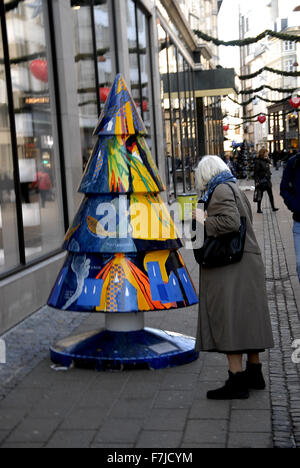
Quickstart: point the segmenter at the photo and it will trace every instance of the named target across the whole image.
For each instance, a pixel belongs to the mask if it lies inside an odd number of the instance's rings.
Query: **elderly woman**
[[[241,215],[246,217],[247,231],[244,252],[241,262],[233,264],[209,269],[202,266],[200,274],[200,297],[199,320],[197,338],[197,350],[212,351],[226,354],[229,362],[229,379],[222,388],[208,392],[207,397],[211,399],[245,399],[249,397],[249,389],[264,389],[265,385],[259,353],[274,346],[266,293],[264,266],[258,244],[253,230],[251,206],[245,194],[239,190],[236,184],[236,180],[220,157],[216,156],[206,156],[200,162],[196,172],[196,181],[199,191],[204,193],[202,200],[205,204],[206,216],[201,208],[194,211],[194,217],[200,224],[204,222],[206,235],[216,237],[225,234],[239,231]],[[247,354],[247,368],[243,373],[242,362],[243,354]]]

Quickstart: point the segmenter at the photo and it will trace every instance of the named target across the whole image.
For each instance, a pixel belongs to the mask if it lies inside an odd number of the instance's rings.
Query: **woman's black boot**
[[[246,380],[245,372],[238,372],[234,374],[229,370],[229,379],[226,381],[225,386],[216,390],[210,391],[207,394],[207,399],[218,400],[245,399],[249,398],[249,393]]]
[[[262,371],[262,365],[261,363],[257,364],[254,364],[247,362],[247,366],[245,372],[244,372],[248,388],[251,389],[257,390],[261,390],[265,389],[266,385]]]
[[[257,203],[257,213],[263,213],[263,211],[261,209],[261,201]]]

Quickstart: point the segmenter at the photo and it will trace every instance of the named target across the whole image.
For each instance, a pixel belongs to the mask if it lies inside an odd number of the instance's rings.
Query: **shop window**
[[[111,2],[104,0],[97,2],[93,2],[88,0],[80,2],[80,8],[73,9],[75,40],[75,61],[77,65],[77,89],[79,113],[83,162],[83,168],[85,167],[92,153],[95,141],[92,135],[97,123],[99,116],[107,97],[114,78],[115,66],[114,33],[112,22]],[[74,2],[72,0],[71,4],[74,8]]]
[[[61,176],[57,150],[54,144],[54,127],[56,123],[53,97],[49,89],[52,78],[49,45],[46,39],[46,28],[44,12],[47,7],[47,1],[39,1],[25,0],[21,2],[7,2],[6,21],[11,69],[12,84],[20,178],[24,236],[25,244],[25,257],[26,263],[60,248],[64,233],[62,197],[60,189],[61,185]]]
[[[154,118],[151,95],[152,76],[151,69],[151,46],[149,36],[149,19],[143,11],[139,8],[134,0],[127,0],[127,30],[129,53],[130,75],[130,81],[132,93],[135,102],[143,120],[148,133],[146,139],[154,159],[155,157],[155,132],[153,131],[155,123]]]
[[[17,266],[19,262],[18,247],[18,242],[17,223],[14,184],[13,167],[11,140],[8,111],[8,102],[6,88],[6,77],[4,64],[4,54],[2,44],[2,32],[0,23],[0,274]]]

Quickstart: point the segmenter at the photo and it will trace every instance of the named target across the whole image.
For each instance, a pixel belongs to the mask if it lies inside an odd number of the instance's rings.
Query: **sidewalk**
[[[281,171],[273,171],[274,195],[280,211],[275,214],[271,211],[267,197],[263,201],[263,215],[258,215],[253,204],[255,230],[264,255],[269,302],[276,347],[263,355],[264,370],[268,383],[266,391],[252,392],[249,400],[239,400],[214,402],[206,399],[206,391],[222,385],[227,378],[227,365],[225,355],[202,353],[197,361],[185,366],[157,371],[136,371],[120,373],[99,373],[88,370],[72,369],[66,372],[53,371],[48,355],[48,346],[62,336],[101,327],[105,321],[102,315],[71,314],[51,311],[46,307],[3,336],[8,348],[8,364],[0,366],[0,448],[41,447],[158,448],[243,448],[300,447],[300,364],[294,364],[291,359],[293,341],[300,338],[300,289],[296,272],[293,244],[291,215],[278,197]],[[150,313],[146,315],[146,325],[195,336],[197,321],[197,306],[179,311]],[[183,255],[194,282],[198,285],[198,269],[191,251],[183,251]],[[240,186],[252,186],[252,181],[241,181]],[[251,201],[254,192],[245,191]]]

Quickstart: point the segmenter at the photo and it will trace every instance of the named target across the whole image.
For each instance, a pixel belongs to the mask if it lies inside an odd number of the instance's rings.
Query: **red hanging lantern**
[[[224,124],[223,126],[223,130],[226,131],[230,130],[229,129],[229,124]]]
[[[300,97],[296,96],[293,96],[289,101],[290,105],[295,109],[297,109],[300,105]]]
[[[31,72],[34,77],[43,82],[47,83],[48,81],[48,64],[46,60],[39,59],[35,59],[30,63],[29,67]]]
[[[266,116],[264,115],[259,115],[257,120],[262,124],[265,123],[266,119]]]
[[[107,99],[110,91],[110,88],[105,87],[101,87],[99,93],[100,91],[100,99],[103,104]]]

